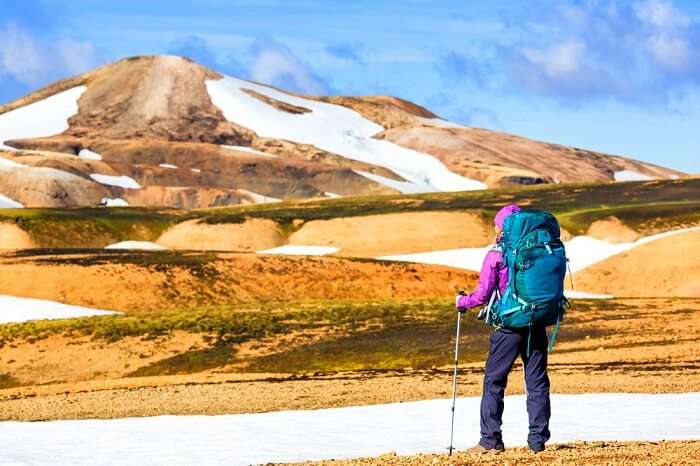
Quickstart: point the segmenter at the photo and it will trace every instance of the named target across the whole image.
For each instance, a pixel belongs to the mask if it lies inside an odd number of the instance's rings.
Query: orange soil
[[[640,234],[626,225],[617,218],[615,217],[609,217],[609,218],[593,222],[585,235],[598,239],[607,241],[611,243],[619,243],[632,242],[636,240],[640,237]]]
[[[178,250],[202,250],[225,251],[253,251],[273,248],[284,244],[284,236],[280,230],[278,224],[271,220],[265,219],[250,219],[240,224],[218,224],[210,225],[196,220],[184,222],[176,225],[167,231],[156,242],[168,248]]]
[[[115,342],[108,342],[90,337],[57,335],[36,341],[28,347],[24,345],[8,345],[0,350],[0,365],[7,369],[2,372],[11,373],[17,380],[32,380],[35,385],[71,381],[119,378],[159,360],[167,358],[175,354],[210,346],[203,341],[203,335],[176,331],[169,336],[156,339],[128,337]]]
[[[25,249],[34,247],[34,244],[30,236],[23,230],[14,224],[0,223],[0,250],[8,250]]]
[[[400,298],[438,297],[452,294],[457,288],[474,286],[477,278],[476,273],[437,266],[389,262],[361,261],[330,257],[261,256],[253,254],[212,254],[202,266],[191,267],[156,263],[150,266],[121,262],[120,257],[140,259],[154,253],[127,253],[119,254],[81,254],[60,257],[44,256],[23,257],[10,255],[0,256],[0,294],[51,300],[76,305],[134,313],[142,310],[171,308],[195,305],[212,305],[247,302],[309,299]]]
[[[348,256],[370,257],[464,247],[478,247],[488,245],[493,239],[493,232],[477,214],[463,212],[416,212],[342,218],[327,220],[314,220],[303,225],[300,230],[291,235],[289,244],[333,246],[340,248],[339,255]]]

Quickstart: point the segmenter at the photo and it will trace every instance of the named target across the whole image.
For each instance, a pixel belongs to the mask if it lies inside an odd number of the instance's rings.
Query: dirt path
[[[697,465],[700,461],[700,441],[666,441],[662,442],[577,442],[549,446],[545,452],[535,455],[525,448],[513,448],[500,455],[470,455],[460,451],[453,456],[429,454],[406,457],[388,454],[379,457],[342,461],[328,461],[316,463],[303,463],[321,466],[353,466],[368,465],[401,466],[434,465],[438,466],[471,465],[533,465],[566,464],[597,466],[644,464],[645,465]]]

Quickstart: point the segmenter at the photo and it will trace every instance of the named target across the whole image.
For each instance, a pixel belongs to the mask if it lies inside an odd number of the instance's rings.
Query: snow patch
[[[1,194],[0,195],[0,208],[23,208],[24,206],[20,203],[12,199]]]
[[[376,259],[383,260],[400,261],[439,265],[443,265],[451,267],[465,269],[475,271],[480,271],[484,258],[492,246],[480,248],[463,248],[410,254],[392,255],[379,257]]]
[[[190,170],[194,173],[201,173],[201,169],[193,168]]]
[[[105,249],[112,250],[136,250],[159,251],[166,250],[168,249],[158,244],[152,242],[142,241],[125,241],[113,244],[112,244],[105,247]]]
[[[238,191],[240,191],[247,195],[251,197],[256,204],[263,204],[270,203],[281,202],[281,200],[277,198],[266,196],[246,190],[242,189]]]
[[[419,193],[424,192],[422,187],[411,182],[394,180],[380,175],[358,170],[352,170],[357,174],[367,178],[375,182],[396,190],[402,193]]]
[[[121,198],[114,198],[116,199],[108,198],[103,198],[101,202],[102,205],[108,207],[125,207],[129,206],[128,202],[125,200]]]
[[[62,133],[69,128],[68,119],[78,112],[78,100],[87,88],[83,85],[59,93],[42,100],[0,115],[0,149],[13,151],[17,150],[3,143],[8,140],[47,137]]]
[[[164,164],[159,164],[159,167],[170,169],[177,169],[180,167],[176,166],[177,165],[162,163]]]
[[[213,103],[220,108],[228,120],[253,130],[260,136],[286,140],[312,145],[322,150],[338,154],[349,159],[387,168],[406,180],[412,186],[404,192],[454,191],[486,189],[486,184],[463,177],[451,172],[437,159],[429,155],[404,148],[387,141],[372,138],[385,129],[346,107],[293,96],[268,87],[230,77],[219,80],[207,80],[206,85]],[[280,110],[247,94],[243,89],[249,89],[273,99],[312,110],[302,114],[290,114]]]
[[[639,246],[667,237],[694,231],[700,231],[700,227],[692,227],[683,229],[673,230],[641,238],[633,242],[621,243],[614,244],[609,242],[585,236],[579,236],[572,238],[569,242],[565,243],[567,255],[570,259],[572,272],[576,272],[615,255],[631,250]]]
[[[3,440],[3,458],[15,464],[119,465],[123,464],[162,465],[224,464],[234,466],[372,457],[392,451],[404,456],[422,453],[444,453],[448,442],[451,398],[424,401],[341,408],[214,416],[169,416],[100,420],[82,420],[39,422],[0,422],[0,436]],[[700,438],[700,393],[647,394],[597,393],[598,394],[552,395],[551,444],[579,441],[636,441],[691,440]],[[455,422],[455,448],[463,450],[473,445],[479,438],[479,397],[457,398]],[[528,427],[525,396],[506,396],[503,429],[504,443],[509,446],[525,446]]]
[[[335,193],[329,192],[325,192],[323,193],[326,197],[333,198],[340,198],[344,196]]]
[[[266,157],[274,158],[278,158],[278,156],[273,154],[269,154],[261,151],[259,151],[247,146],[237,146],[225,145],[221,145],[221,147],[226,149],[245,152]]]
[[[615,181],[623,182],[630,181],[645,181],[654,179],[653,177],[629,170],[624,170],[620,171],[615,171],[614,176]]]
[[[578,236],[565,243],[566,252],[569,259],[572,274],[610,257],[635,248],[644,244],[663,238],[679,234],[700,230],[700,226],[683,229],[673,230],[641,238],[633,242],[623,243],[611,243],[586,236]],[[376,259],[413,262],[447,266],[475,271],[480,271],[485,256],[492,246],[480,248],[466,248],[379,257]]]
[[[93,160],[98,161],[102,160],[102,156],[99,154],[88,149],[83,149],[78,153],[78,157],[84,159],[89,160]]]
[[[126,176],[114,176],[99,174],[91,174],[90,177],[97,182],[104,185],[119,187],[126,189],[141,189],[141,187],[133,178]]]
[[[23,168],[27,168],[27,166],[20,164],[6,158],[0,156],[0,169],[9,170],[7,169]],[[3,148],[1,147],[0,147],[1,150]]]
[[[121,314],[117,312],[100,310],[67,305],[57,302],[0,295],[0,324],[23,322],[34,320],[57,319],[104,315]]]
[[[301,255],[320,256],[338,252],[340,249],[335,247],[321,246],[288,245],[266,250],[257,251],[258,254],[267,254],[290,255]]]

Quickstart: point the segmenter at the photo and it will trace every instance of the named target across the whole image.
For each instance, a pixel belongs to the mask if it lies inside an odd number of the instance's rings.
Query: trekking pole
[[[454,365],[452,397],[451,418],[450,441],[450,446],[448,447],[449,455],[450,457],[454,449],[453,444],[454,427],[455,407],[456,402],[457,380],[458,355],[459,351],[460,328],[461,320],[461,315],[462,313],[458,311],[457,314],[457,323]]]

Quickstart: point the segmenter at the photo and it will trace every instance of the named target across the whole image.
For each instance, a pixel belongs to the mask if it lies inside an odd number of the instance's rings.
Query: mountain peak
[[[1,195],[25,205],[81,205],[98,203],[103,199],[123,198],[132,205],[169,205],[195,207],[285,198],[388,193],[478,189],[506,184],[581,181],[613,181],[617,173],[639,178],[672,177],[680,173],[636,161],[453,124],[440,119],[428,109],[396,97],[301,96],[258,83],[227,77],[178,55],[130,57],[49,86],[0,108],[0,170],[5,171],[0,184]],[[29,179],[45,193],[28,196],[27,184]],[[68,174],[75,189],[64,188]],[[41,186],[40,179],[54,180]]]

